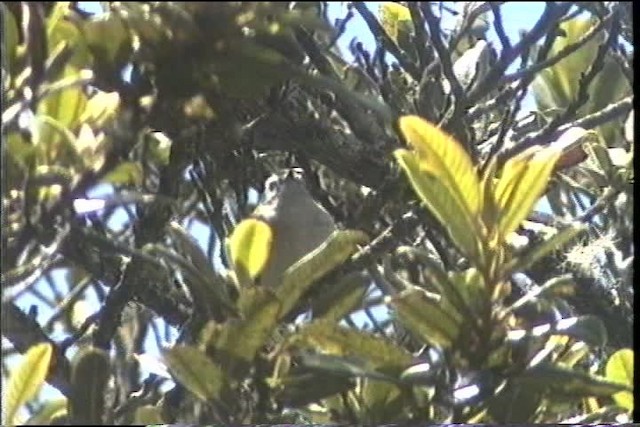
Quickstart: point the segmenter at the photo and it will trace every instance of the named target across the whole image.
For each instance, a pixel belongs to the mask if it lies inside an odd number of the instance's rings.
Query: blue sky
[[[503,21],[506,33],[513,42],[517,41],[519,31],[529,29],[536,22],[544,7],[544,2],[508,2],[502,6]],[[355,37],[362,42],[365,47],[374,47],[374,41],[363,19],[356,13],[354,18],[350,21],[346,32],[338,42],[338,46],[347,54],[350,40]],[[40,308],[38,315],[38,321],[42,324],[46,322],[52,314],[51,310],[44,306],[40,300],[31,295],[26,295],[18,299],[17,303],[22,309],[27,310],[34,304]],[[346,2],[330,2],[328,13],[331,20],[344,17],[346,10]],[[64,270],[56,269],[51,274],[53,280],[63,293],[68,292],[68,288]],[[207,228],[200,224],[193,224],[191,231],[197,237],[200,244],[206,248],[208,233]],[[36,286],[38,290],[49,298],[53,298],[53,294],[46,282],[42,280]],[[43,391],[42,397],[46,399],[62,396],[55,389],[47,385]],[[98,2],[80,2],[87,11],[99,11]],[[492,26],[487,38],[497,49],[500,45]],[[89,291],[87,297],[90,306],[97,307],[97,299],[93,291]],[[110,192],[103,186],[94,190],[92,196],[96,197]],[[369,9],[376,13],[380,2],[367,2]],[[54,332],[51,337],[55,340],[65,338],[61,334]],[[533,107],[532,100],[528,99],[525,105],[525,110]],[[9,343],[3,338],[3,348]],[[449,2],[452,8],[454,2]],[[115,222],[121,222],[116,217]],[[155,341],[149,339],[149,344]],[[8,363],[13,363],[15,359]]]

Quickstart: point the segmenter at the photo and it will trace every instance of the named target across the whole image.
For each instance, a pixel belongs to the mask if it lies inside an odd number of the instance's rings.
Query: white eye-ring
[[[280,178],[276,175],[271,175],[265,182],[265,199],[269,199],[274,196],[278,192],[280,185]]]

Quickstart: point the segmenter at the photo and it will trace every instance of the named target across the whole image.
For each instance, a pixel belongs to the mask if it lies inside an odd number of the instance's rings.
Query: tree
[[[453,31],[442,30],[442,19],[452,12],[442,4],[424,2],[384,3],[377,18],[362,2],[351,2],[346,18],[332,25],[326,15],[326,2],[104,3],[105,14],[89,16],[73,2],[3,3],[3,101],[2,334],[22,356],[20,363],[2,372],[8,379],[5,422],[16,423],[16,411],[34,397],[45,380],[65,396],[32,407],[33,421],[60,423],[188,423],[601,422],[631,418],[633,361],[631,349],[633,224],[632,24],[630,2],[548,2],[536,24],[516,42],[505,35],[500,4],[466,2]],[[249,190],[261,191],[267,174],[294,164],[306,170],[311,191],[343,228],[287,272],[280,287],[270,290],[242,279],[226,258],[230,256],[249,265],[261,256],[262,230],[251,226],[232,254],[220,249],[255,205]],[[57,267],[68,271],[68,292],[54,287],[55,299],[40,298],[56,313],[45,323],[18,307],[21,295],[39,295],[35,284]],[[354,42],[355,64],[349,64],[334,45],[356,13],[364,19],[377,42],[374,52]],[[144,342],[148,333],[162,343],[155,318],[180,330],[180,338],[162,351],[155,373],[141,379],[141,364],[150,369],[154,355]],[[202,250],[183,226],[189,220],[204,224],[211,229],[208,249]],[[100,297],[99,308],[79,322],[73,319],[90,288]],[[88,194],[101,184],[111,189],[97,209]],[[538,110],[522,117],[522,102],[527,93],[533,92]],[[491,25],[500,39],[497,47],[485,41]],[[542,196],[548,199],[550,212],[533,211]],[[358,309],[369,319],[363,327],[352,320]],[[120,230],[109,222],[117,214],[127,216]],[[52,339],[53,326],[64,328],[64,340]],[[372,315],[374,306],[388,307],[388,315]]]

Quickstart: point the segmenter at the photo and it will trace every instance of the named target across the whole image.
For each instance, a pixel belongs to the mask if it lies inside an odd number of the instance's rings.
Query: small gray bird
[[[280,285],[284,271],[304,256],[322,244],[337,228],[334,220],[324,207],[315,201],[307,189],[303,174],[303,170],[299,168],[293,168],[271,176],[265,181],[265,195],[264,200],[252,213],[253,217],[263,220],[272,228],[273,240],[269,258],[266,266],[258,282],[263,286],[274,288]]]

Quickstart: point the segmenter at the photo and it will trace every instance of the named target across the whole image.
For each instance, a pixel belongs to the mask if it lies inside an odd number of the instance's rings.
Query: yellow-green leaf
[[[397,43],[399,34],[401,32],[409,32],[412,26],[412,22],[409,9],[405,6],[395,2],[382,2],[379,8],[380,23],[388,35]]]
[[[633,350],[629,349],[621,349],[612,355],[607,362],[605,371],[607,380],[624,384],[630,387],[634,386],[634,357]],[[613,398],[617,404],[625,408],[630,411],[634,409],[633,393],[626,391],[614,393]]]
[[[447,185],[438,176],[434,175],[422,168],[423,164],[415,153],[403,149],[399,149],[394,152],[395,158],[408,177],[413,189],[447,231],[453,241],[463,253],[472,259],[477,259],[481,252],[479,238],[480,232],[477,223],[472,217],[466,208]]]
[[[239,311],[243,315],[243,319],[229,324],[225,324],[223,329],[219,333],[215,346],[218,350],[221,365],[225,366],[226,372],[230,375],[241,377],[245,374],[256,354],[265,344],[277,325],[278,315],[280,308],[280,303],[271,289],[248,287],[241,292],[238,302]]]
[[[68,403],[66,398],[56,399],[50,400],[43,404],[39,409],[24,425],[51,425],[51,421],[56,418],[67,414],[67,405]]]
[[[314,282],[348,259],[358,249],[358,245],[364,245],[369,241],[365,233],[354,230],[338,230],[331,234],[325,242],[313,251],[302,258],[286,270],[283,276],[283,283],[277,290],[277,295],[282,303],[281,317],[285,317],[295,305],[299,299]]]
[[[163,351],[163,358],[170,371],[179,382],[201,400],[206,401],[217,398],[222,388],[225,376],[220,367],[213,363],[206,354],[194,347],[186,345],[178,345]]]
[[[138,425],[153,425],[166,424],[166,422],[162,416],[162,411],[159,407],[152,405],[144,405],[136,409],[133,424]]]
[[[3,1],[0,6],[3,21],[2,22],[3,49],[5,53],[2,57],[3,62],[2,66],[11,76],[13,61],[18,43],[19,40],[17,23],[15,18]],[[4,64],[6,58],[7,64]]]
[[[17,421],[15,418],[17,413],[22,406],[36,396],[44,383],[48,373],[51,360],[53,353],[53,346],[49,343],[40,343],[31,347],[24,355],[19,365],[15,367],[8,380],[8,383],[3,393],[5,399],[3,404],[5,417],[2,424],[9,425],[15,425]]]
[[[331,321],[315,321],[301,328],[299,332],[290,338],[290,344],[296,347],[300,347],[314,350],[324,354],[357,358],[365,363],[365,369],[375,369],[382,373],[389,375],[398,375],[408,366],[412,358],[411,354],[389,341],[369,333],[351,329],[341,326]]]
[[[103,178],[103,182],[119,185],[131,185],[138,186],[142,184],[142,166],[139,162],[129,161],[124,161],[117,166]]]
[[[269,258],[270,252],[272,246],[273,236],[272,228],[264,221],[254,218],[248,218],[239,223],[233,231],[229,239],[229,248],[231,260],[239,280],[241,284],[251,283],[259,276],[264,269]]]
[[[396,309],[402,324],[415,334],[423,343],[435,345],[445,348],[450,347],[458,336],[460,329],[460,316],[450,305],[448,310],[442,305],[442,301],[437,301],[427,296],[423,290],[419,289],[414,289],[403,292],[395,297],[391,300],[392,306]]]
[[[452,194],[466,210],[463,214],[477,215],[480,211],[482,202],[480,198],[480,182],[470,157],[458,141],[431,123],[417,116],[404,116],[399,119],[399,127],[408,144],[415,149],[421,162],[421,167],[429,171],[434,171],[447,187],[451,189]]]
[[[109,92],[99,91],[88,100],[86,107],[80,118],[80,122],[88,124],[96,128],[100,128],[110,121],[115,116],[120,104],[120,98],[118,92]]]
[[[497,230],[504,237],[514,231],[529,214],[545,190],[556,162],[562,153],[560,149],[551,147],[540,149],[536,147],[533,152],[527,151],[513,157],[506,162],[494,191],[495,200],[501,212]]]

